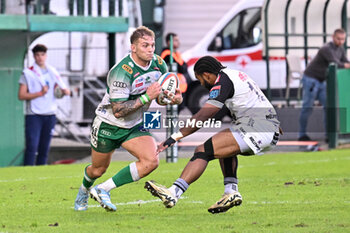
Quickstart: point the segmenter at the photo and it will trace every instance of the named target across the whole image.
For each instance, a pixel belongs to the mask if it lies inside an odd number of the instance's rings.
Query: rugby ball
[[[170,103],[171,102],[164,93],[165,90],[169,91],[169,93],[171,93],[175,94],[176,90],[179,86],[179,80],[176,74],[171,72],[168,72],[164,74],[158,79],[158,82],[162,88],[162,91],[160,95],[156,98],[156,102],[160,105],[166,105]]]
[[[64,94],[61,88],[56,84],[55,83],[54,90],[54,94],[55,98],[59,99],[62,98],[63,98]]]

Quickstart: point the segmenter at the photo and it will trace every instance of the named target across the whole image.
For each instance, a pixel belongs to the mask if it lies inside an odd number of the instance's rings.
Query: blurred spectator
[[[346,32],[342,29],[336,29],[333,34],[333,41],[328,43],[321,47],[314,59],[309,63],[304,72],[302,81],[303,85],[303,103],[301,112],[299,120],[299,141],[311,141],[310,137],[306,134],[308,119],[311,114],[313,110],[313,105],[315,100],[318,100],[325,110],[326,104],[326,80],[328,67],[330,63],[336,63],[339,68],[350,68],[350,64],[347,58],[345,50],[343,46],[345,42],[346,36]],[[324,111],[324,126],[326,131],[326,111]],[[327,134],[326,139],[327,141]]]
[[[175,68],[176,70],[172,69],[168,69],[174,72],[176,72],[180,82],[180,89],[182,93],[183,98],[183,102],[178,107],[178,112],[180,112],[185,106],[186,100],[187,100],[186,96],[186,92],[188,87],[188,85],[191,81],[191,79],[188,73],[187,68],[188,68],[186,63],[182,58],[181,53],[177,50],[180,46],[180,41],[178,35],[172,32],[171,32],[166,35],[165,39],[166,43],[166,47],[162,50],[161,56],[168,65],[169,68],[170,66],[170,57],[171,53],[170,46],[170,39],[172,36],[173,40],[173,61],[176,66]]]
[[[35,14],[55,14],[55,13],[50,11],[50,0],[26,0],[26,11],[28,15],[28,13]]]
[[[3,2],[3,9],[0,9],[6,14],[24,15],[26,11],[25,6],[25,0],[13,0],[9,1],[10,0]]]
[[[35,62],[30,68],[25,68],[19,82],[18,99],[26,101],[25,116],[25,133],[26,145],[24,159],[24,165],[42,165],[46,164],[52,135],[51,133],[55,125],[56,121],[55,113],[57,109],[56,98],[64,97],[62,95],[70,95],[70,91],[62,80],[56,69],[50,65],[46,63],[47,55],[47,46],[38,43],[32,50]]]

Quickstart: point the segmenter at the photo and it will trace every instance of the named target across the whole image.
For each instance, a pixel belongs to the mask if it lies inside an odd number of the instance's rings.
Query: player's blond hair
[[[142,38],[144,36],[149,36],[153,38],[155,38],[155,35],[153,31],[147,27],[145,26],[141,26],[137,28],[136,29],[132,34],[130,37],[130,41],[132,45],[133,44],[136,43],[138,39]]]

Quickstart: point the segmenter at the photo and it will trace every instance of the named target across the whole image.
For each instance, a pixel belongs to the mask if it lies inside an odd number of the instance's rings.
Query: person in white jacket
[[[47,57],[47,46],[38,43],[32,50],[35,62],[31,67],[24,69],[19,81],[18,99],[26,101],[25,114],[25,139],[26,139],[24,159],[24,165],[43,165],[47,163],[48,154],[52,135],[51,134],[53,128],[56,122],[56,117],[55,115],[57,108],[55,93],[55,89],[60,88],[63,95],[70,95],[70,91],[62,80],[56,69],[50,65],[46,63]]]

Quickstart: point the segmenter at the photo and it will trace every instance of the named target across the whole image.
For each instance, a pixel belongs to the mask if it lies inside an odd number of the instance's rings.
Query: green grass
[[[82,179],[83,169],[87,164],[62,165],[35,167],[13,167],[0,169],[0,232],[167,232],[318,232],[350,232],[350,150],[335,150],[331,151],[307,153],[270,154],[252,157],[239,156],[239,186],[243,199],[242,205],[231,209],[226,213],[214,215],[207,212],[207,208],[220,198],[223,191],[223,181],[218,162],[212,161],[201,178],[191,186],[174,208],[168,210],[155,198],[143,188],[145,180],[151,179],[168,186],[179,176],[188,159],[181,159],[175,164],[168,164],[162,161],[158,169],[149,176],[135,183],[111,191],[112,201],[117,204],[117,212],[107,212],[90,199],[90,209],[85,212],[74,212],[73,203]],[[98,182],[104,181],[130,162],[113,162],[106,173]]]

